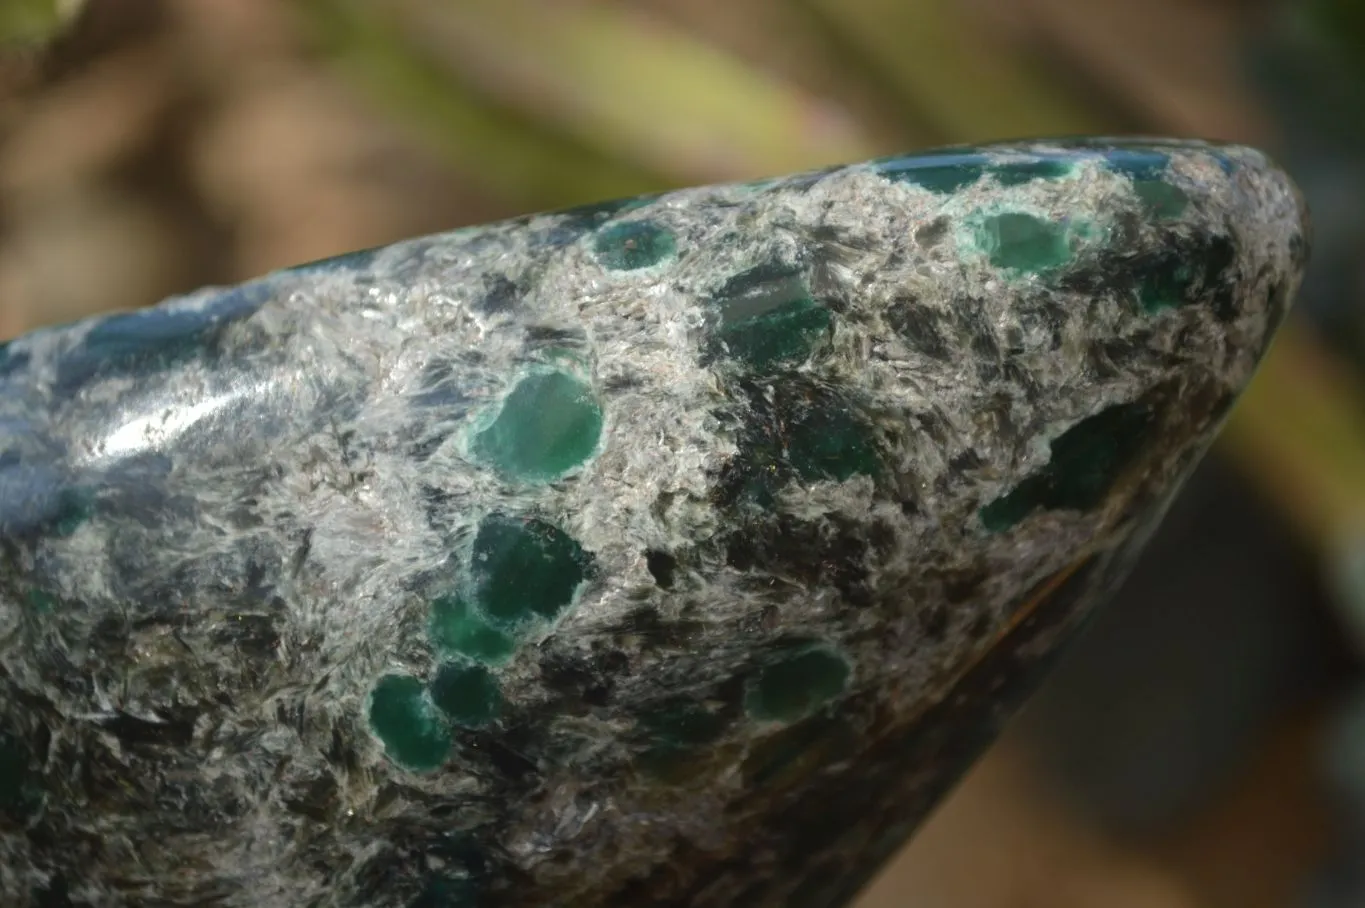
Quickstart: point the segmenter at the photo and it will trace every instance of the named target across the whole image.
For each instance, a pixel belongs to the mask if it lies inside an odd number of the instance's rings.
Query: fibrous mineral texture
[[[382,908],[389,906],[644,906],[834,908],[849,899],[967,765],[1069,630],[1115,585],[1247,381],[1294,294],[1306,253],[1304,214],[1292,183],[1257,151],[1196,143],[1083,141],[952,149],[751,184],[701,188],[478,227],[367,251],[16,340],[0,351],[0,896],[4,905]]]

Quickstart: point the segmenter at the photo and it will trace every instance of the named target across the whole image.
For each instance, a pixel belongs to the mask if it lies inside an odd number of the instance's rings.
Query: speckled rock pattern
[[[457,231],[279,272],[258,281],[19,338],[0,354],[0,904],[52,906],[575,906],[839,906],[849,899],[971,761],[1068,631],[1115,585],[1248,379],[1295,292],[1307,249],[1302,204],[1288,179],[1255,150],[1181,142],[1080,140],[950,149],[751,184],[694,189]]]

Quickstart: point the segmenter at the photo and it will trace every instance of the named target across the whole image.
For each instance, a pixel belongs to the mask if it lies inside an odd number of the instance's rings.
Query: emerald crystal
[[[524,480],[545,481],[559,477],[580,466],[592,456],[598,445],[602,433],[603,414],[591,388],[579,379],[558,371],[535,373],[520,380],[502,403],[494,422],[474,437],[472,448],[475,457],[508,476]]]
[[[594,243],[594,250],[599,261],[606,268],[617,271],[632,271],[657,265],[677,252],[675,237],[664,228],[648,221],[633,221],[613,224],[598,231]]]
[[[488,664],[504,663],[515,651],[515,641],[500,629],[494,627],[458,594],[449,594],[435,599],[431,607],[430,630],[433,645],[438,652],[448,655],[460,655]]]
[[[576,541],[557,527],[539,520],[492,514],[481,523],[473,544],[471,571],[475,579],[475,597],[484,614],[498,625],[512,629],[533,620],[552,620],[570,605],[577,590],[585,579],[590,557]]]
[[[442,666],[431,683],[430,694],[433,703],[457,725],[472,727],[486,725],[498,716],[501,706],[501,695],[496,679],[482,666],[457,663],[450,663]]]
[[[383,745],[387,753],[396,764],[415,771],[431,771],[444,763],[451,746],[450,734],[428,699],[419,679],[403,675],[386,675],[377,682],[370,697],[369,716],[370,726]]]
[[[788,653],[762,669],[749,685],[745,700],[746,712],[756,719],[775,721],[793,721],[804,717],[835,698],[845,690],[849,680],[850,668],[845,658],[826,648],[813,646]]]
[[[985,218],[977,232],[977,244],[988,254],[991,265],[1014,272],[1035,273],[1053,270],[1071,260],[1072,252],[1069,232],[1065,224],[1032,214],[1019,212],[1009,212]]]

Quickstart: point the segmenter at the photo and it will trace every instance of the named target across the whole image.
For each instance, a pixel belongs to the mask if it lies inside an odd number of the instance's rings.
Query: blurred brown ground
[[[390,108],[395,93],[377,92],[322,50],[309,19],[321,4],[254,0],[92,0],[80,25],[45,58],[17,47],[0,60],[0,337],[101,311],[138,307],[202,284],[238,281],[279,266],[574,200],[573,186],[520,195],[466,156],[460,141]],[[813,40],[810,13],[846,18],[851,33],[875,43],[879,17],[905,16],[894,2],[802,3],[800,16],[778,0],[648,0],[632,5],[565,0],[555,15],[609,10],[637,24],[643,16],[714,50],[698,67],[739,59],[796,94],[797,161],[861,147],[881,152],[1044,125],[1082,123],[1075,111],[1099,109],[1104,126],[1261,142],[1272,130],[1236,75],[1235,43],[1259,5],[1229,0],[1016,0],[963,0],[952,28],[970,28],[977,77],[1002,74],[992,47],[1014,47],[1066,90],[1064,101],[1033,100],[1035,115],[987,87],[957,108],[937,108],[932,93],[951,95],[952,73],[922,94],[885,87],[927,77],[910,70],[871,80],[854,65],[896,59],[895,46],[855,61]],[[1036,780],[1022,742],[1007,734],[861,901],[860,908],[1080,908],[1250,908],[1285,904],[1324,846],[1323,807],[1310,782],[1313,717],[1293,717],[1216,803],[1164,840],[1137,845],[1110,841],[1069,811]],[[419,28],[425,38],[467,48],[456,83],[484,91],[489,104],[467,115],[480,129],[513,128],[534,137],[537,110],[547,121],[575,103],[573,72],[563,73],[565,96],[549,99],[538,53],[494,46],[485,60],[472,52],[507,23],[484,1],[446,34]],[[595,150],[579,139],[563,153],[587,171],[601,158],[637,151],[619,185],[649,188],[709,178],[762,176],[764,160],[721,144],[681,161],[651,152],[647,135],[627,124]],[[615,123],[613,109],[584,102],[578,115]],[[973,102],[983,111],[976,127],[953,118]],[[405,0],[394,6],[421,21],[423,2]],[[927,34],[943,20],[910,16]]]

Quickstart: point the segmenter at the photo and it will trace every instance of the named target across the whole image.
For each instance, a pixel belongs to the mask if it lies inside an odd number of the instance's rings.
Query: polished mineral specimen
[[[832,908],[847,902],[963,770],[1087,609],[1111,591],[1248,380],[1294,294],[1306,253],[1304,213],[1290,181],[1257,151],[1196,143],[1080,140],[944,150],[752,184],[701,188],[457,231],[283,271],[254,282],[23,337],[0,350],[0,903],[11,906],[294,908],[413,906],[646,906]]]

